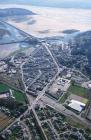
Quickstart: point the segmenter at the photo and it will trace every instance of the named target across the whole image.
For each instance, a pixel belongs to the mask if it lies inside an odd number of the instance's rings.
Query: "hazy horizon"
[[[24,0],[12,0],[14,1],[10,0],[4,0],[6,1],[0,0],[0,4],[30,4],[36,6],[42,6],[51,7],[66,8],[77,8],[90,9],[91,7],[91,0],[85,0],[87,1],[83,0],[62,0],[64,1],[58,0],[44,0],[46,1],[42,0],[26,0],[28,1]]]

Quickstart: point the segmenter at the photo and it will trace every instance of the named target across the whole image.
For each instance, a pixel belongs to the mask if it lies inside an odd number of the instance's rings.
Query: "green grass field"
[[[80,86],[71,84],[71,85],[68,90],[67,93],[63,94],[65,95],[61,97],[63,98],[60,98],[59,102],[64,103],[66,99],[67,99],[70,94],[74,94],[80,96],[81,97],[88,98],[88,93],[87,89],[84,88]],[[88,100],[86,99],[85,98],[83,102],[86,103],[87,103]]]
[[[14,98],[15,96],[16,101],[23,103],[26,103],[26,94],[25,96],[22,92],[18,91],[15,90],[4,84],[0,83],[0,93],[3,92],[8,91],[6,90],[12,89],[13,93]]]
[[[0,92],[4,92],[8,90],[9,88],[7,85],[0,83]]]
[[[68,92],[72,92],[70,93],[75,94],[79,96],[87,98],[87,89],[80,86],[74,85],[71,84],[71,85],[68,90]]]
[[[16,101],[20,102],[25,103],[25,100],[26,96],[21,92],[19,91],[15,91],[14,89],[13,96],[15,97]]]

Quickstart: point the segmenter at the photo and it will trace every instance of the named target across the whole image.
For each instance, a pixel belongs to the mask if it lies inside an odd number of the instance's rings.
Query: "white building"
[[[9,99],[10,98],[15,99],[15,98],[12,93],[12,92],[11,88],[9,91],[4,92],[0,94],[0,99]]]
[[[69,104],[68,103],[68,107],[69,107],[76,111],[80,113],[85,107],[87,105],[83,103],[75,100],[71,100]]]
[[[89,87],[91,90],[91,83],[89,83],[88,85],[88,89]]]

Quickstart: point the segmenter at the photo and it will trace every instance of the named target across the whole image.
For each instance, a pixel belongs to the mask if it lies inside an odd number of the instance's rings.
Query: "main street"
[[[10,124],[7,128],[2,131],[3,134],[6,130],[7,130],[13,125],[19,121],[20,121],[20,119],[24,116],[33,108],[34,108],[37,103],[42,97],[45,93],[45,92],[48,88],[49,85],[54,81],[55,81],[55,80],[58,75],[58,72],[53,78],[50,83],[48,83],[45,87],[39,94],[36,99],[32,102],[32,104],[29,103],[28,108],[25,112],[25,113],[22,114],[19,118],[15,119],[15,121]],[[30,100],[28,95],[28,102]],[[30,98],[31,98],[31,97],[30,96]]]
[[[30,103],[30,100],[32,100],[28,98],[31,98],[31,96],[27,96],[28,100],[29,101],[28,108],[23,114],[10,124],[7,128],[2,131],[2,133],[3,133],[11,127],[11,126],[20,121],[20,119],[24,116],[32,109],[34,109],[35,106],[39,100],[40,100],[44,101],[42,102],[52,107],[58,111],[58,112],[62,113],[67,116],[74,120],[75,119],[77,120],[75,121],[81,122],[88,127],[91,128],[91,124],[86,120],[85,119],[80,117],[81,116],[78,116],[74,113],[72,111],[68,110],[61,104],[57,103],[53,100],[43,95],[45,95],[45,92],[51,84],[52,83],[55,81],[60,72],[60,69],[56,61],[56,60],[50,50],[48,46],[49,45],[45,43],[41,43],[41,45],[43,45],[49,53],[57,68],[57,72],[51,80],[50,83],[47,84],[42,91],[38,93],[38,95],[32,103]],[[25,60],[26,61],[22,63],[20,67],[22,75],[22,81],[25,87],[25,92],[27,89],[26,84],[25,84],[23,76],[23,66],[28,60],[29,59]],[[38,48],[33,52],[35,53]],[[25,94],[27,95],[27,93]]]
[[[27,96],[29,103],[28,108],[25,113],[22,114],[19,118],[15,119],[15,121],[10,124],[7,128],[2,131],[3,134],[6,130],[7,130],[13,125],[19,121],[20,121],[20,119],[28,113],[31,109],[35,107],[36,103],[42,98],[45,93],[45,92],[48,88],[51,83],[55,81],[60,72],[59,67],[57,64],[55,59],[52,55],[50,51],[47,47],[45,44],[45,46],[52,58],[55,64],[57,65],[58,71],[55,76],[51,79],[50,83],[47,84],[41,92],[40,91],[37,97],[32,103],[32,105],[29,100],[30,100],[29,97],[29,96]],[[22,63],[20,67],[21,69],[22,77],[22,81],[24,85],[25,85],[23,78],[23,68],[22,70],[23,65],[29,60],[26,60],[26,61]],[[27,86],[25,86],[25,87],[26,87]],[[25,88],[25,90],[26,90],[26,89]],[[30,98],[31,98],[32,97],[30,97]]]
[[[46,48],[50,55],[57,67],[57,71],[58,70],[56,74],[57,75],[53,75],[55,76],[51,79],[50,83],[47,84],[41,92],[39,92],[37,97],[33,103],[32,104],[30,108],[35,106],[38,100],[42,98],[42,97],[45,93],[45,92],[51,84],[52,83],[55,81],[60,72],[60,69],[56,61],[48,47],[46,43],[42,43],[42,45]]]
[[[60,68],[56,60],[53,55],[48,46],[50,44],[44,43],[43,44],[43,45],[49,53],[55,64],[57,68],[59,74],[60,71]]]
[[[35,110],[34,109],[33,107],[32,109],[33,113],[38,124],[41,130],[45,140],[48,140],[47,136],[46,136],[41,124],[41,123],[37,115]]]

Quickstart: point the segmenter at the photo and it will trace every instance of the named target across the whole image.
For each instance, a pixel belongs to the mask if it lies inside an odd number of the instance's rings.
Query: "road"
[[[45,140],[48,140],[43,129],[41,125],[41,123],[33,107],[32,109],[33,113],[38,124],[41,130]]]
[[[24,61],[20,66],[21,73],[22,77],[22,81],[25,89],[25,93],[27,91],[27,87],[25,83],[24,79],[23,66],[29,61],[31,56],[35,55],[39,50],[39,48],[36,48],[29,57],[29,58]],[[39,73],[41,73],[40,71]],[[37,81],[37,78],[36,79]],[[34,79],[34,81],[35,81],[35,80]]]
[[[29,61],[27,60],[21,64],[20,67],[21,74],[22,78],[21,76],[22,80],[22,82],[24,86],[26,92],[27,88],[24,80],[23,69],[23,65],[27,63],[25,62]]]
[[[45,93],[45,92],[48,88],[51,83],[56,80],[56,78],[58,75],[60,71],[59,67],[56,61],[48,47],[47,44],[43,43],[41,44],[46,48],[50,55],[57,67],[58,71],[56,75],[51,79],[50,83],[47,84],[41,92],[39,92],[39,94],[35,100],[34,100],[32,104],[30,104],[29,97],[30,96],[27,97],[29,102],[28,110],[18,118],[5,129],[1,132],[5,132],[7,130],[13,125],[17,122],[20,121],[20,118],[27,114],[29,110],[30,110],[35,107],[35,106],[39,99],[43,98],[42,97]],[[23,65],[27,62],[28,62],[29,59],[26,59],[25,62],[23,62],[20,66],[22,77],[22,81],[24,85],[25,89],[25,92],[27,90],[26,83],[25,85],[23,74]],[[34,55],[36,53],[36,49],[34,52]],[[38,52],[40,50],[38,49],[37,49]]]
[[[12,123],[5,129],[1,132],[5,132],[7,130],[13,125],[17,122],[20,121],[20,117],[21,118],[28,113],[28,111],[35,107],[36,103],[40,100],[38,99],[41,99],[43,95],[44,95],[46,90],[47,90],[49,85],[54,81],[55,81],[56,77],[57,77],[58,73],[57,73],[50,82],[50,83],[47,84],[44,88],[39,94],[35,100],[34,99],[33,103],[28,105],[28,108],[25,113],[24,113]],[[28,100],[29,102],[29,98],[28,96]]]
[[[84,118],[83,118],[79,115],[77,115],[73,112],[65,108],[63,105],[56,102],[52,99],[48,98],[47,96],[43,96],[41,99],[44,103],[53,108],[59,112],[70,118],[75,121],[79,123],[81,123],[88,128],[90,128],[91,130],[91,123]]]
[[[52,131],[57,137],[55,140],[60,140],[60,138],[57,131],[56,130],[53,125],[51,121],[49,119],[50,127]]]
[[[37,79],[39,79],[42,74],[42,73],[39,69],[38,74],[35,79],[31,82],[29,84],[26,89],[27,92],[28,88],[28,87],[33,86],[31,85],[37,81]]]
[[[32,139],[29,128],[28,127],[24,121],[21,121],[21,123],[26,130],[27,130],[28,138],[29,140],[33,140]],[[26,134],[25,135],[26,137]]]
[[[32,109],[34,108],[36,104],[40,99],[46,104],[57,110],[58,112],[62,113],[67,116],[68,116],[72,119],[74,120],[75,119],[82,122],[82,123],[90,128],[91,128],[91,124],[86,120],[83,118],[82,118],[78,115],[77,115],[71,111],[66,109],[62,104],[59,104],[57,103],[53,100],[43,95],[45,95],[45,92],[48,88],[51,83],[56,80],[56,79],[60,72],[60,68],[53,55],[50,50],[48,46],[48,44],[44,43],[41,44],[46,48],[46,49],[49,53],[54,62],[56,66],[58,71],[55,76],[51,79],[50,83],[47,84],[41,92],[39,92],[39,94],[35,100],[34,100],[32,104],[30,104],[30,100],[28,95],[27,97],[29,102],[28,108],[19,118],[15,119],[16,120],[7,127],[7,128],[2,131],[2,133],[9,129],[9,128],[17,122],[20,121],[21,118],[25,115]],[[20,67],[22,75],[22,81],[25,87],[25,92],[27,89],[27,88],[24,81],[23,72],[23,65],[27,62],[28,62],[29,59],[28,59],[23,63],[22,63]],[[32,38],[32,36],[27,34],[24,32],[25,34]],[[36,52],[36,50],[39,51],[39,49],[37,49],[34,51],[34,55]],[[13,61],[13,58],[12,59]],[[35,115],[35,112],[34,113]]]
[[[0,133],[2,133],[6,132],[9,128],[15,124],[15,123],[20,122],[20,118],[22,118],[25,113],[26,115],[27,114],[29,110],[27,109],[24,114],[22,114],[19,118],[15,119],[15,121],[14,121],[6,128]]]
[[[59,74],[60,70],[59,66],[56,61],[55,59],[48,46],[50,44],[44,43],[43,44],[43,45],[49,53],[54,62],[57,67],[58,72]]]
[[[75,69],[72,70],[74,71],[81,74],[84,78],[85,76],[85,78],[88,82],[90,79],[80,71]]]

